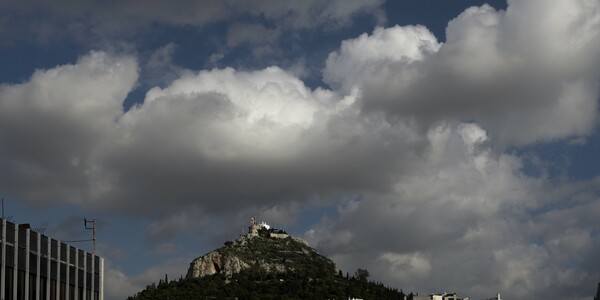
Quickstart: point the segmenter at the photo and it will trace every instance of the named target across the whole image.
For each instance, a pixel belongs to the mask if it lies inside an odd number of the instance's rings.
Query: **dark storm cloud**
[[[165,89],[155,88],[148,92],[145,102],[124,113],[120,104],[137,77],[137,66],[133,60],[100,53],[93,53],[80,59],[79,63],[40,72],[25,84],[4,87],[0,103],[6,116],[2,133],[3,157],[7,166],[3,175],[8,183],[15,181],[20,184],[3,186],[23,200],[40,204],[49,201],[69,202],[149,216],[163,216],[192,205],[210,213],[275,204],[281,201],[302,201],[311,195],[368,190],[386,191],[396,176],[409,169],[424,141],[404,123],[389,124],[381,114],[371,114],[361,118],[352,105],[355,97],[340,98],[329,90],[310,90],[298,79],[277,67],[253,72],[239,72],[232,69],[185,73]],[[83,89],[97,96],[83,95]],[[23,117],[29,115],[39,123]],[[29,190],[34,181],[37,188]]]
[[[165,213],[161,204],[167,198],[174,209],[193,203],[211,211],[225,211],[234,206],[238,208],[276,203],[280,201],[301,200],[318,191],[322,193],[368,189],[385,190],[400,168],[407,169],[420,141],[403,124],[391,125],[380,115],[374,114],[365,120],[356,119],[356,112],[349,106],[345,106],[329,91],[311,91],[292,76],[277,68],[249,73],[221,70],[185,75],[163,90],[156,89],[149,92],[144,103],[125,114],[120,123],[127,136],[106,153],[104,167],[115,171],[112,190],[107,198],[113,199],[113,205],[141,213]],[[145,199],[142,207],[130,199]],[[406,144],[412,139],[415,144]]]
[[[366,194],[339,207],[340,220],[325,220],[306,233],[305,237],[325,253],[335,258],[341,268],[351,270],[357,267],[367,267],[387,283],[418,291],[460,290],[464,294],[477,298],[493,295],[500,291],[506,297],[519,299],[552,297],[553,293],[568,290],[574,292],[573,299],[585,296],[585,291],[574,291],[573,286],[594,286],[597,273],[589,265],[597,265],[597,257],[594,253],[595,237],[600,228],[593,218],[600,206],[598,195],[598,180],[572,184],[565,183],[552,186],[544,180],[525,176],[520,170],[522,162],[519,158],[511,155],[494,156],[489,148],[482,147],[475,153],[469,141],[479,129],[444,127],[429,135],[432,146],[427,152],[425,160],[397,183],[395,192],[386,194]],[[486,139],[478,139],[481,144]]]
[[[91,248],[92,231],[85,228],[84,223],[84,218],[80,216],[72,216],[58,222],[58,223],[49,224],[45,227],[45,233],[50,233],[53,237],[62,241],[85,240],[86,244],[79,244],[79,245]],[[103,230],[108,223],[102,220],[97,219],[99,220],[95,220],[96,224],[98,230]],[[89,226],[92,224],[90,222],[85,226]]]
[[[63,38],[78,39],[89,41],[90,37],[103,39],[113,37],[126,37],[151,24],[160,24],[178,26],[190,25],[200,27],[211,23],[239,18],[263,18],[284,28],[313,28],[323,26],[338,28],[351,23],[353,17],[358,14],[369,14],[381,19],[383,14],[380,10],[383,0],[333,1],[276,1],[260,0],[248,1],[232,0],[220,1],[208,0],[202,1],[180,0],[167,2],[138,0],[132,1],[59,1],[49,2],[31,0],[15,2],[5,2],[1,4],[0,24],[9,24],[10,31],[3,26],[0,34],[10,41],[20,39],[25,33],[30,39],[33,35],[40,43]]]

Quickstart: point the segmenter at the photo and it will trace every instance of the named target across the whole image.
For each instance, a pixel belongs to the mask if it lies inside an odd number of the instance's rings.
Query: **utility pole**
[[[85,229],[89,229],[93,230],[93,235],[92,239],[93,245],[93,255],[96,255],[96,223],[95,219],[92,219],[91,221],[84,218],[84,225]],[[92,223],[92,227],[88,227],[88,224]]]

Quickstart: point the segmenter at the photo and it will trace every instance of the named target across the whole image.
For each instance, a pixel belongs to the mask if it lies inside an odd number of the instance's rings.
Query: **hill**
[[[308,274],[325,273],[336,273],[336,268],[334,262],[328,258],[317,253],[318,252],[301,241],[292,237],[274,238],[263,236],[255,236],[239,239],[232,242],[226,242],[225,246],[197,258],[191,262],[187,275],[188,278],[201,277],[215,274],[219,274],[230,277],[243,270],[253,269],[269,273],[276,273],[303,272]]]
[[[128,299],[133,300],[160,299],[344,299],[350,298],[373,299],[405,299],[402,291],[385,287],[382,284],[368,281],[368,271],[359,269],[352,276],[337,269],[333,261],[317,252],[302,240],[289,236],[283,231],[260,226],[252,221],[248,235],[240,237],[237,241],[227,241],[224,246],[195,259],[191,263],[186,277],[174,281],[162,280],[157,284],[153,284]]]

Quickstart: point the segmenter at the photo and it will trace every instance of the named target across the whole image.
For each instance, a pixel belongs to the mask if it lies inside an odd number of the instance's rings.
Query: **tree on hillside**
[[[362,282],[367,282],[370,275],[368,271],[369,270],[358,268],[355,272],[353,277]]]

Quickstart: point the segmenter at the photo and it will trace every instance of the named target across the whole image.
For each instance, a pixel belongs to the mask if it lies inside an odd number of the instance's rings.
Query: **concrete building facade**
[[[2,218],[1,226],[0,255],[0,300],[104,300],[104,265],[103,258],[51,238],[32,230],[26,225],[14,224]]]

